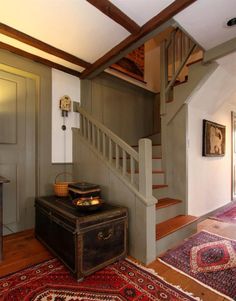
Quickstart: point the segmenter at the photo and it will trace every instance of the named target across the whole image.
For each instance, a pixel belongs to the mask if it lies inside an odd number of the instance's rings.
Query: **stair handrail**
[[[124,180],[135,193],[146,205],[150,206],[156,203],[156,199],[152,195],[152,177],[151,166],[152,162],[151,141],[148,139],[140,139],[139,142],[139,152],[138,152],[118,136],[100,122],[93,117],[80,106],[76,106],[76,112],[80,113],[80,134],[106,161],[113,168],[118,172],[120,177]],[[139,170],[139,180],[135,182],[135,173]],[[127,160],[130,160],[130,170],[128,169]]]
[[[161,98],[161,115],[165,114],[165,103],[169,95],[169,93],[174,85],[179,75],[183,69],[191,55],[198,45],[186,34],[178,28],[172,31],[168,39],[163,41],[161,47],[161,94],[160,92]],[[169,70],[171,70],[171,75],[169,71]]]

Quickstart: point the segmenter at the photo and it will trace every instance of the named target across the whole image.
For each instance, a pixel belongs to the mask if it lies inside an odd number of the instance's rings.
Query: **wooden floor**
[[[196,296],[200,298],[205,301],[224,301],[229,300],[217,294],[196,282],[189,278],[166,266],[158,261],[156,261],[147,266],[153,269],[161,276],[166,280],[171,283],[175,285],[179,285],[184,290],[192,293]],[[202,222],[198,224],[198,231],[205,230],[209,231],[209,232],[224,236],[225,237],[236,240],[236,224],[230,224],[216,221],[211,219],[207,219]]]
[[[33,229],[5,236],[3,242],[3,254],[4,258],[2,262],[0,262],[0,277],[20,270],[24,268],[44,261],[53,257],[45,248],[40,242],[35,239]]]
[[[44,261],[53,257],[42,245],[41,243],[34,238],[33,230],[29,230],[15,234],[12,234],[4,237],[4,259],[0,264],[0,277],[20,270],[24,268]],[[191,292],[205,301],[226,301],[226,299],[187,277],[171,269],[158,261],[155,261],[148,266],[156,271],[162,277],[172,284],[181,286],[186,291]],[[205,230],[233,239],[236,239],[236,225],[219,222],[208,219],[198,224],[198,231]]]

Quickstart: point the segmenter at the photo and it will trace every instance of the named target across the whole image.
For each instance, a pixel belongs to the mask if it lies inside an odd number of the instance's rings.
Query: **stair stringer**
[[[195,64],[192,64],[189,68],[189,80],[185,83],[174,87],[174,100],[171,102],[166,104],[166,114],[162,116],[161,120],[162,124],[162,156],[166,177],[166,182],[168,185],[168,197],[176,199],[180,199],[183,201],[182,208],[182,214],[187,214],[188,209],[187,206],[187,147],[188,149],[187,140],[187,132],[188,128],[187,123],[187,108],[188,100],[203,84],[214,72],[218,68],[218,63],[203,65],[201,61]]]
[[[156,257],[155,224],[156,226],[155,213],[155,202],[146,205],[140,197],[133,190],[132,186],[127,184],[117,171],[101,155],[88,141],[81,136],[79,129],[73,129],[73,174],[78,181],[94,182],[100,185],[102,190],[102,197],[107,201],[113,204],[124,206],[128,208],[129,219],[128,236],[129,237],[128,254],[137,259],[145,264],[152,262]]]
[[[201,62],[197,62],[199,63],[192,64],[189,66],[189,70],[188,81],[173,88],[173,98],[174,100],[172,102],[166,103],[166,111],[165,120],[166,124],[170,123],[170,122],[185,103],[187,103],[190,96],[194,94],[196,90],[200,89],[204,82],[210,77],[213,72],[217,69],[218,65],[216,62],[214,62],[210,64],[204,64]]]

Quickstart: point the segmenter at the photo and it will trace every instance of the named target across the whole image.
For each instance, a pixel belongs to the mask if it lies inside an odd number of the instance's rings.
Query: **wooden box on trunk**
[[[54,196],[38,197],[35,202],[36,213],[35,230],[36,237],[52,251],[71,271],[79,280],[88,275],[105,266],[125,257],[127,250],[127,209],[123,207],[118,207],[106,204],[99,210],[92,213],[83,213],[78,211],[72,204],[70,199],[66,198],[59,198]]]

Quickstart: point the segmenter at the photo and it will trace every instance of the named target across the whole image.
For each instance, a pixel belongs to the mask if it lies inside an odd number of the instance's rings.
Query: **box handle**
[[[72,173],[66,172],[60,172],[62,173],[58,173],[55,178],[55,184],[58,184],[57,179],[59,176],[64,175],[70,175],[73,180],[73,176]]]
[[[102,231],[98,232],[97,237],[98,240],[107,240],[111,238],[113,234],[113,229],[111,229],[113,228],[109,229],[107,235],[105,235]]]

